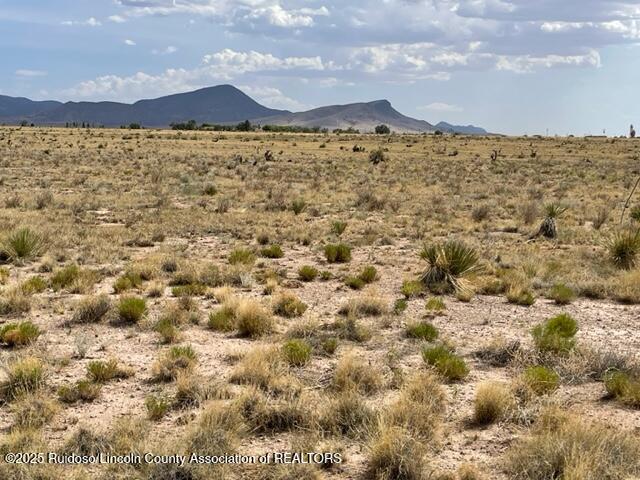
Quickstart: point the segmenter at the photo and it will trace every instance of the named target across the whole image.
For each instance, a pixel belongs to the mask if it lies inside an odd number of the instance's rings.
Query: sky
[[[134,101],[221,84],[233,84],[266,106],[297,111],[325,105],[388,99],[401,113],[435,123],[441,120],[456,124],[472,124],[504,134],[627,134],[631,123],[640,125],[640,1],[594,0],[93,0],[0,0],[0,94],[37,99]]]

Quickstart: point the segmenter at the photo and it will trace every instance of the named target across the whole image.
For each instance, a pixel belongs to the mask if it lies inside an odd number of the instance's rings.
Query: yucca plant
[[[619,232],[609,241],[608,248],[611,259],[618,268],[626,269],[628,270],[633,268],[636,264],[638,253],[640,253],[640,228],[634,232],[629,230]]]
[[[546,238],[554,239],[558,237],[557,219],[566,212],[568,208],[555,203],[545,205],[545,210],[546,216],[535,236],[543,236]]]
[[[25,227],[12,232],[4,241],[2,247],[2,251],[13,261],[21,261],[33,258],[40,254],[44,246],[44,240],[42,236],[29,228]]]
[[[441,244],[425,245],[420,255],[429,265],[420,278],[421,282],[429,289],[439,291],[468,291],[470,286],[466,277],[481,270],[478,254],[473,248],[457,241],[449,241]]]

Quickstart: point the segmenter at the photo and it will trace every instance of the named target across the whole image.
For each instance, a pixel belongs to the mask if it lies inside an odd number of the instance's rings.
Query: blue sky
[[[389,99],[400,112],[432,122],[472,123],[497,132],[516,134],[554,133],[561,134],[626,134],[630,123],[640,123],[640,47],[640,1],[592,0],[283,0],[0,0],[0,94],[38,99],[135,101],[222,83],[231,83],[267,106],[295,111],[330,104]]]

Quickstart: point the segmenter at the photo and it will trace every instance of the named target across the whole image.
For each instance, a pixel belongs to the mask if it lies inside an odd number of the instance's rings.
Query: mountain
[[[63,104],[59,102],[51,101],[35,101],[25,98],[17,98],[1,95],[0,96],[0,120],[9,119],[13,122],[20,121],[21,117],[28,117],[51,110]]]
[[[238,89],[229,84],[200,89],[195,91],[146,100],[141,100],[131,104],[112,102],[80,102],[32,101],[28,99],[0,96],[0,123],[16,124],[25,121],[39,125],[60,125],[68,123],[83,123],[113,127],[135,123],[148,127],[167,127],[173,123],[187,122],[192,119],[198,123],[221,124],[232,124],[247,120],[255,124],[326,128],[330,130],[351,128],[365,132],[372,132],[377,125],[386,124],[392,131],[415,133],[441,131],[449,133],[454,132],[466,134],[487,134],[485,130],[471,126],[456,126],[441,122],[435,126],[423,120],[414,119],[401,114],[386,100],[321,107],[309,111],[296,113],[268,108],[258,103]]]
[[[365,132],[373,131],[377,125],[386,124],[392,130],[400,132],[410,132],[417,133],[434,131],[434,127],[426,121],[414,119],[403,115],[394,109],[386,99],[372,102],[322,107],[299,113],[288,113],[271,117],[255,119],[257,123],[264,125],[268,124],[290,126],[313,127],[319,126],[330,130],[351,128]]]
[[[30,116],[28,120],[38,124],[52,125],[70,123],[85,123],[108,126],[117,126],[137,123],[149,127],[166,127],[173,123],[194,120],[199,123],[228,123],[239,122],[252,118],[271,116],[288,113],[287,111],[271,109],[261,105],[236,88],[230,85],[221,85],[185,93],[172,95],[150,100],[141,100],[133,104],[110,102],[68,102]]]
[[[482,128],[471,125],[466,126],[452,125],[446,122],[440,122],[435,125],[435,129],[441,131],[445,133],[457,133],[467,135],[488,135],[488,132]]]

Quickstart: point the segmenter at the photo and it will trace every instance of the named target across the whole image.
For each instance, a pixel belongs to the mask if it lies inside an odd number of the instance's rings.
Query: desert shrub
[[[332,397],[322,410],[320,417],[320,423],[323,429],[328,432],[336,435],[345,436],[352,438],[360,438],[364,437],[373,429],[376,418],[376,413],[364,400],[357,392],[350,390],[338,394]]]
[[[235,315],[238,332],[241,336],[253,338],[260,337],[271,332],[274,327],[274,323],[272,315],[256,300],[248,299],[243,299],[236,304],[235,309]]]
[[[62,402],[70,404],[80,401],[87,402],[91,402],[99,396],[101,389],[101,385],[85,379],[81,379],[72,385],[63,385],[58,390],[58,397]]]
[[[479,257],[474,249],[456,241],[449,241],[445,243],[430,245],[425,245],[420,254],[421,258],[427,262],[427,268],[420,277],[423,284],[433,291],[469,290],[470,286],[466,278],[480,270]]]
[[[306,282],[310,282],[314,280],[318,277],[319,272],[315,267],[306,265],[301,267],[298,271],[298,276],[302,281]]]
[[[179,329],[176,325],[171,317],[166,315],[159,318],[153,327],[153,330],[159,334],[161,338],[162,343],[166,344],[173,343],[177,342],[181,337]]]
[[[43,292],[47,287],[47,282],[40,276],[33,276],[21,284],[20,288],[25,294],[30,295]]]
[[[41,330],[34,324],[30,321],[24,321],[19,323],[12,323],[3,325],[0,329],[0,341],[1,341],[10,347],[27,345],[35,341],[41,333]]]
[[[383,382],[379,369],[372,368],[369,364],[358,358],[352,355],[348,355],[340,359],[334,373],[332,384],[333,388],[339,391],[351,390],[355,390],[362,394],[371,394],[376,392],[382,388]]]
[[[326,259],[330,263],[348,263],[351,259],[351,247],[342,243],[337,244],[329,244],[325,246],[324,251]]]
[[[612,261],[618,268],[627,269],[627,270],[631,269],[636,265],[638,253],[640,252],[640,228],[634,232],[630,230],[619,232],[609,241],[608,248],[610,257]]]
[[[82,269],[75,265],[69,265],[54,272],[53,276],[51,278],[51,285],[54,291],[66,290],[70,293],[85,293],[89,288],[95,284],[98,279],[98,275],[96,272],[86,269]]]
[[[408,303],[406,299],[402,298],[395,300],[393,307],[393,313],[396,315],[401,315],[408,307]]]
[[[233,331],[236,327],[235,315],[233,307],[228,304],[222,304],[224,305],[215,311],[210,313],[208,320],[208,327],[215,331],[226,332]]]
[[[531,306],[535,303],[536,299],[535,294],[528,288],[530,287],[520,284],[513,284],[508,287],[506,294],[506,297],[509,303],[522,306]]]
[[[480,205],[472,209],[471,216],[474,222],[481,222],[485,220],[489,217],[490,209],[488,205]]]
[[[488,345],[484,346],[474,353],[475,355],[489,365],[497,367],[505,367],[511,363],[521,351],[521,345],[518,340],[512,341],[508,341],[501,337],[497,337],[491,341]]]
[[[332,233],[333,233],[339,237],[343,234],[347,227],[347,222],[346,222],[338,220],[333,222],[332,221],[331,228]]]
[[[371,151],[369,155],[369,160],[372,164],[376,165],[387,160],[387,157],[383,149],[377,149],[372,151]]]
[[[409,281],[404,281],[401,288],[401,292],[407,299],[419,296],[424,293],[424,284],[420,281],[415,281],[407,280]]]
[[[302,316],[307,309],[307,305],[303,302],[293,293],[285,291],[278,294],[274,300],[273,309],[275,314],[288,318],[293,318]]]
[[[160,395],[149,395],[145,400],[145,407],[147,411],[147,417],[151,420],[157,421],[163,418],[166,414],[171,405],[169,400],[167,397]]]
[[[607,393],[611,397],[619,401],[623,404],[635,408],[640,408],[640,378],[635,378],[627,372],[624,372],[615,370],[606,373],[603,379]]]
[[[383,429],[374,439],[369,449],[366,478],[374,480],[422,480],[425,476],[426,465],[424,447],[403,429],[399,427],[392,427]]]
[[[457,355],[449,348],[443,345],[431,346],[425,346],[422,351],[423,360],[429,365],[435,368],[437,372],[449,381],[459,381],[464,379],[468,375],[469,371],[465,361]]]
[[[170,381],[175,380],[178,375],[185,372],[189,372],[194,368],[197,361],[197,355],[194,349],[189,345],[185,346],[176,346],[172,347],[161,356],[154,364],[152,368],[152,373],[154,381]]]
[[[603,424],[589,422],[583,418],[564,413],[552,412],[543,413],[529,436],[523,438],[515,443],[507,453],[505,466],[508,477],[515,480],[582,479],[614,480],[635,477],[640,473],[640,443],[634,434],[619,428],[612,429]]]
[[[369,266],[365,266],[361,272],[358,277],[363,283],[368,284],[372,283],[378,279],[378,274],[376,268],[370,265]]]
[[[209,183],[204,186],[202,191],[203,195],[209,196],[213,196],[217,194],[218,191],[216,185],[212,183]]]
[[[13,414],[14,420],[14,428],[29,429],[39,428],[46,424],[52,419],[59,409],[59,405],[47,396],[39,392],[31,395],[26,395],[19,399],[11,405],[10,409]]]
[[[229,390],[225,381],[211,381],[186,372],[184,373],[179,373],[176,378],[175,391],[175,395],[173,401],[173,405],[178,408],[185,408],[198,407],[211,400],[219,400],[231,398],[232,394]]]
[[[480,384],[476,391],[474,402],[474,422],[480,425],[484,425],[496,422],[501,420],[507,416],[515,405],[515,399],[513,394],[507,386],[499,383],[492,382]]]
[[[126,272],[118,278],[115,282],[113,286],[114,292],[118,294],[131,289],[136,289],[142,287],[143,280],[139,273],[131,270]]]
[[[73,323],[97,323],[103,319],[111,309],[111,301],[107,295],[101,295],[97,296],[89,296],[85,297],[76,304],[74,312],[70,320]]]
[[[561,305],[565,305],[569,304],[575,300],[576,294],[573,289],[561,283],[558,283],[553,286],[549,293],[549,297],[554,300],[556,304]]]
[[[92,381],[98,383],[104,383],[114,379],[118,379],[127,378],[132,375],[132,371],[129,369],[120,367],[116,359],[110,359],[107,361],[100,360],[92,361],[87,364],[87,377]]]
[[[6,369],[6,378],[0,386],[0,392],[5,399],[14,399],[27,393],[34,392],[44,386],[45,380],[45,368],[41,360],[35,357],[26,357],[15,360],[8,365]]]
[[[307,428],[313,421],[312,414],[305,403],[306,399],[296,395],[274,396],[268,396],[262,391],[254,387],[248,389],[238,400],[239,408],[245,420],[250,427],[252,432],[261,433],[276,433]]]
[[[292,200],[290,208],[292,212],[293,211],[295,215],[298,215],[306,210],[307,206],[307,205],[306,201],[302,198],[297,198],[297,199]]]
[[[282,350],[283,355],[290,365],[297,366],[301,366],[305,364],[311,359],[312,347],[306,340],[297,339],[293,339],[288,341],[283,345]]]
[[[411,323],[406,326],[406,333],[409,338],[414,338],[424,340],[428,342],[432,342],[438,338],[439,333],[436,327],[429,322],[425,321],[418,321],[420,322]]]
[[[320,279],[323,281],[328,281],[332,279],[333,278],[333,274],[329,271],[325,270],[321,272],[320,273]]]
[[[340,307],[339,313],[343,315],[358,317],[359,316],[379,316],[389,312],[389,306],[386,300],[378,295],[375,291],[371,290],[364,293],[357,297],[351,298]]]
[[[340,338],[359,343],[369,341],[372,335],[371,329],[358,321],[354,315],[349,315],[343,320],[337,321],[335,326],[339,334]]]
[[[268,247],[263,248],[260,252],[261,256],[267,258],[274,259],[278,259],[284,257],[284,253],[280,245],[275,244]]]
[[[333,355],[337,349],[338,345],[338,339],[335,337],[328,337],[322,340],[320,345],[322,349],[323,352],[328,355]]]
[[[618,279],[617,283],[615,284],[611,293],[616,300],[622,303],[629,304],[640,304],[640,270],[635,270],[624,272]]]
[[[122,297],[119,302],[117,307],[118,319],[124,323],[138,323],[147,312],[147,308],[145,299],[137,297]]]
[[[559,386],[560,379],[558,374],[554,371],[544,366],[533,366],[526,369],[522,374],[521,379],[524,385],[532,392],[537,395],[543,395],[551,393],[556,390]]]
[[[45,242],[43,236],[27,227],[23,227],[10,233],[3,241],[1,247],[1,251],[10,259],[15,262],[19,262],[32,259],[40,255],[44,249]]]
[[[260,347],[252,350],[248,352],[234,369],[230,378],[231,383],[246,385],[253,385],[267,391],[288,391],[292,385],[290,384],[288,376],[289,370],[289,366],[283,357],[280,349],[273,347]]]
[[[569,314],[560,314],[535,327],[532,331],[534,342],[537,348],[543,352],[549,352],[559,354],[566,354],[574,348],[575,344],[575,335],[579,329],[577,323]]]
[[[173,296],[181,298],[198,296],[205,295],[207,291],[207,286],[199,283],[191,283],[193,284],[181,285],[172,287],[171,291]]]
[[[255,255],[251,250],[239,248],[234,250],[229,254],[228,259],[229,263],[233,265],[241,264],[244,265],[252,265],[255,261]]]
[[[446,310],[446,306],[443,299],[440,297],[432,297],[427,300],[425,304],[425,308],[429,313],[439,315],[437,314],[441,314]]]

